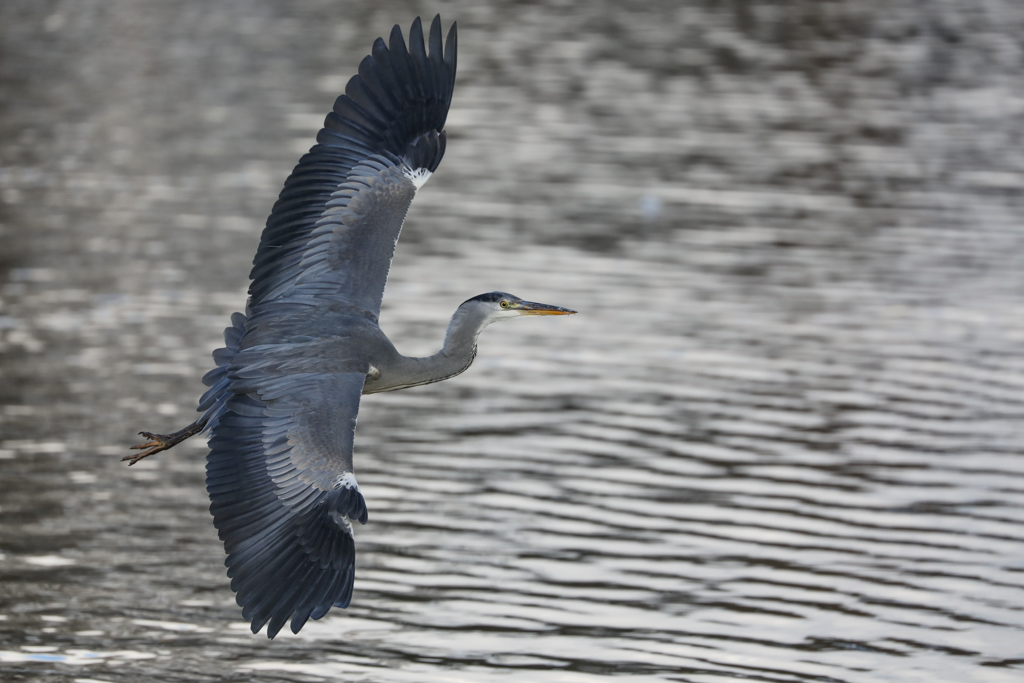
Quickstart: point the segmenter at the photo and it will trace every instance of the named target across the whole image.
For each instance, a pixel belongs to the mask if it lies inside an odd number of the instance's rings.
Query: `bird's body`
[[[225,545],[230,583],[254,633],[266,625],[272,638],[289,619],[294,633],[310,618],[321,618],[332,606],[347,607],[352,595],[355,555],[351,521],[367,522],[367,509],[353,471],[353,445],[360,395],[401,389],[446,379],[462,372],[473,362],[479,332],[491,322],[523,315],[568,314],[568,309],[531,303],[497,291],[464,301],[452,317],[442,350],[431,356],[416,358],[402,356],[377,325],[382,298],[399,232],[415,193],[440,163],[445,147],[444,124],[454,85],[456,42],[454,24],[442,46],[439,17],[430,26],[428,55],[418,18],[412,27],[408,49],[396,25],[387,45],[379,38],[329,115],[316,144],[294,169],[271,213],[254,260],[246,312],[234,314],[225,333],[225,346],[214,353],[216,367],[203,378],[209,388],[199,402],[200,420],[169,436],[150,434],[132,463],[204,430],[210,431],[207,482],[214,522]]]

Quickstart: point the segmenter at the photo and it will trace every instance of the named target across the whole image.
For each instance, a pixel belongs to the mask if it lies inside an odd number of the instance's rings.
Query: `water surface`
[[[187,423],[229,313],[243,307],[247,272],[263,221],[285,177],[375,36],[435,10],[416,3],[303,3],[9,2],[0,7],[0,483],[0,675],[10,681],[588,681],[622,674],[641,681],[1017,681],[1024,667],[1024,200],[1024,8],[1008,0],[967,4],[846,2],[442,4],[444,19],[460,22],[460,62],[446,158],[414,205],[389,282],[381,324],[406,354],[433,351],[455,306],[476,293],[497,289],[581,311],[568,319],[530,319],[487,329],[474,368],[452,381],[363,399],[356,465],[372,523],[357,530],[358,568],[353,606],[271,642],[248,633],[228,586],[204,487],[204,445],[194,441],[129,469],[119,460],[139,429],[167,431]]]

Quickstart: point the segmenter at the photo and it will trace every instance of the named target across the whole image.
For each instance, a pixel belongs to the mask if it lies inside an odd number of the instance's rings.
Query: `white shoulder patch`
[[[341,488],[353,489],[360,490],[353,472],[346,472],[336,477],[333,483],[334,488]]]
[[[404,175],[412,181],[417,190],[423,186],[432,175],[430,171],[425,168],[420,168],[416,169],[408,169],[404,171]]]
[[[360,491],[353,472],[346,472],[334,478],[333,487],[336,489],[342,488]],[[340,529],[346,532],[349,536],[353,536],[351,521],[348,516],[335,511],[331,511],[330,515]]]

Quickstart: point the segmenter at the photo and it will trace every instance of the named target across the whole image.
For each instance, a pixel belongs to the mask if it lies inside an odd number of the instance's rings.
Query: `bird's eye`
[[[500,303],[501,308],[506,309],[509,307],[509,302],[506,300],[502,300]]]

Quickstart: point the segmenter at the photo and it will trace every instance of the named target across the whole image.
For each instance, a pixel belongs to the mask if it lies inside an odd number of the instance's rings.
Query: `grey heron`
[[[225,346],[213,353],[216,366],[202,379],[208,389],[199,401],[200,419],[170,435],[139,432],[150,441],[133,447],[140,452],[124,457],[133,464],[201,432],[210,432],[206,481],[214,523],[224,544],[231,587],[254,634],[266,626],[270,639],[289,621],[296,634],[309,618],[321,619],[332,606],[347,608],[352,598],[355,552],[351,521],[367,523],[367,509],[354,474],[352,453],[360,395],[402,389],[450,378],[466,370],[475,358],[479,333],[492,322],[523,316],[572,314],[573,310],[526,301],[501,291],[481,294],[462,303],[451,318],[441,351],[420,359],[401,355],[377,325],[383,293],[401,228],[416,191],[437,168],[446,148],[444,125],[452,96],[456,67],[456,27],[453,23],[443,44],[440,17],[434,17],[426,42],[419,18],[412,25],[407,46],[396,24],[387,43],[379,37],[335,104],[313,146],[293,170],[269,216],[254,261],[245,313],[235,313],[225,333]]]

